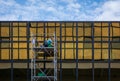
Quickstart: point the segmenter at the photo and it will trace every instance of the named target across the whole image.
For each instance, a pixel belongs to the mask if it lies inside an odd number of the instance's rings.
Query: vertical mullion
[[[2,38],[1,38],[0,39],[0,60],[2,60],[1,57],[1,53],[2,47],[1,49]],[[0,37],[1,37],[1,23],[0,21]],[[10,30],[9,29],[9,31],[10,31]],[[10,35],[10,34],[9,33],[9,35]],[[9,52],[9,54],[10,54],[10,53]]]
[[[73,54],[75,60],[75,48],[74,37],[74,22],[72,28],[72,32],[73,44]]]
[[[12,21],[10,25],[10,21],[9,23],[9,27],[11,28],[11,37],[10,35],[11,39],[11,81],[13,81],[13,28],[12,25],[13,27],[13,23]]]
[[[85,25],[84,24],[86,23],[83,23],[83,61],[84,59],[84,50],[85,38]]]
[[[11,59],[10,55],[11,56],[10,52],[11,54],[11,45],[10,46],[10,40],[9,42],[9,60]],[[10,26],[9,26],[9,36],[10,36],[10,34],[11,34],[10,30],[11,32],[10,28],[11,30]],[[10,37],[9,37],[9,41],[10,39],[11,40],[10,38],[12,38]]]
[[[119,31],[120,29],[120,21],[119,23]],[[120,42],[120,37],[119,39],[119,44]]]
[[[18,28],[17,26],[18,30],[18,59],[20,59],[20,50],[19,46],[20,42],[19,43],[20,33],[19,35],[20,31],[19,21],[18,24]]]
[[[76,24],[76,81],[78,81],[78,21]]]
[[[30,76],[29,78],[30,73],[29,68],[29,53],[30,55],[29,50],[29,44],[30,32],[30,26],[29,28],[30,24],[29,22],[25,22],[27,23],[27,28],[26,33],[27,31],[26,35],[27,33],[27,81],[30,81]]]
[[[45,40],[46,35],[46,22],[44,22],[44,42],[46,39]],[[46,67],[45,66],[46,65],[44,61],[43,63],[44,63],[44,71]],[[45,53],[44,55],[44,59],[45,61]]]
[[[92,32],[91,30],[92,36],[92,81],[94,81],[94,22],[92,22]]]
[[[56,21],[55,24],[55,32],[52,33],[56,33],[55,34],[57,38],[56,29]]]
[[[64,34],[65,32],[64,37],[65,35],[64,42],[65,40],[64,45],[64,59],[66,59],[66,36],[67,38],[66,33],[66,21],[65,23],[65,27]]]
[[[61,24],[63,23],[60,23],[60,81],[62,81],[62,27]]]
[[[36,21],[36,41],[38,38],[38,34],[39,36],[38,31],[38,23]]]
[[[108,81],[111,81],[110,74],[111,76],[111,68],[110,65],[111,67],[110,58],[110,25],[111,23],[109,21],[108,26]]]
[[[47,35],[47,40],[48,38],[48,37],[47,34],[48,36],[49,31],[48,33],[49,30],[47,29],[49,29],[48,24],[50,22],[47,22],[46,31],[46,35],[47,33],[46,37]]]
[[[113,43],[113,27],[111,23],[112,31],[112,33],[111,38]],[[113,59],[112,56],[112,43],[111,46],[111,59]]]
[[[102,22],[101,25],[101,61],[102,59],[102,43],[103,45],[102,38]]]

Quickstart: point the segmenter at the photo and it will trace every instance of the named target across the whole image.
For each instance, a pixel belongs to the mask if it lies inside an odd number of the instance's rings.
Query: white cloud
[[[48,0],[27,0],[25,4],[22,4],[24,5],[18,3],[14,0],[10,0],[4,1],[6,0],[0,0],[0,11],[3,11],[1,12],[0,13],[0,20],[26,20],[31,21],[29,20],[36,21],[42,21],[46,20],[50,21],[54,20],[55,21],[68,21],[66,20],[73,21],[90,21],[94,20],[101,21],[108,20],[106,21],[116,20],[120,20],[120,14],[119,16],[120,11],[120,7],[119,6],[120,0],[109,0],[105,2],[100,2],[104,4],[99,4],[99,2],[89,2],[93,4],[88,4],[88,2],[87,3],[86,1],[86,5],[82,5],[85,4],[78,1],[80,0]]]
[[[120,14],[119,16],[120,12],[120,7],[119,6],[120,0],[110,0],[106,2],[102,5],[104,6],[100,6],[102,7],[96,9],[96,13],[98,14],[95,19],[95,20],[106,21],[120,21]]]

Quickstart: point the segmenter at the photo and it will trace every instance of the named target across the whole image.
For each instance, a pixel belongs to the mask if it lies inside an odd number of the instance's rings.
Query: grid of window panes
[[[29,47],[30,45],[30,39],[31,38],[27,39],[28,34],[30,38],[30,34],[31,33],[35,33],[33,34],[50,33],[56,33],[58,42],[58,48],[60,45],[60,32],[62,36],[62,41],[62,59],[76,59],[76,26],[78,26],[78,59],[82,60],[84,59],[91,60],[92,58],[92,40],[94,40],[94,59],[97,60],[103,60],[108,59],[108,51],[109,45],[108,41],[109,35],[108,29],[109,25],[108,22],[94,22],[93,27],[94,25],[94,30],[92,31],[92,26],[91,22],[30,22],[28,27],[28,25],[27,22],[1,22],[0,25],[0,42],[1,40],[0,47],[0,59],[3,60],[10,60],[11,58],[11,49],[13,49],[13,59],[21,60],[22,59],[27,59],[27,50],[31,50],[29,49],[27,49],[27,43],[29,40]],[[119,55],[120,49],[120,23],[118,22],[111,22],[110,27],[110,59],[120,59],[120,53]],[[94,33],[94,39],[92,39],[92,32],[95,32]],[[40,37],[38,36],[37,38],[39,42],[40,41]],[[30,30],[30,33],[27,34],[28,30]],[[62,28],[61,33],[60,31],[60,27]],[[11,40],[13,40],[12,42],[11,44]],[[77,24],[79,25],[76,25]],[[44,36],[43,37],[44,39]]]
[[[1,21],[0,24],[0,62],[5,62],[2,60],[9,60],[6,62],[10,62],[11,72],[9,73],[11,81],[16,78],[14,77],[14,72],[15,64],[13,60],[17,60],[18,62],[20,61],[21,63],[25,61],[22,60],[26,60],[27,65],[25,65],[27,70],[26,72],[27,74],[27,81],[30,81],[30,73],[29,69],[30,69],[29,65],[31,56],[31,33],[35,34],[36,36],[37,41],[42,42],[45,36],[41,36],[37,34],[50,33],[55,33],[57,37],[58,47],[58,51],[59,55],[58,59],[60,64],[60,69],[59,80],[62,81],[66,81],[66,80],[62,78],[65,78],[64,74],[66,73],[66,74],[70,72],[64,72],[62,71],[64,63],[67,60],[68,63],[70,63],[69,67],[72,67],[71,74],[72,75],[73,73],[76,77],[71,77],[74,81],[80,79],[80,80],[83,78],[80,73],[81,73],[80,68],[86,69],[86,67],[84,67],[80,63],[84,61],[85,63],[86,61],[88,68],[87,66],[88,74],[92,77],[85,76],[85,79],[89,79],[90,81],[94,81],[94,80],[96,75],[98,75],[102,77],[102,78],[98,78],[102,81],[103,81],[104,77],[104,76],[102,76],[102,73],[106,73],[104,75],[108,77],[105,77],[105,81],[113,81],[115,80],[111,79],[111,75],[114,74],[112,70],[113,63],[110,62],[118,63],[115,68],[119,70],[118,66],[120,61],[120,22],[81,22],[73,22],[65,21],[67,22],[61,21],[62,22],[52,21],[45,22],[41,21],[26,21],[10,21]],[[96,70],[96,66],[97,67],[101,69],[101,74]],[[106,72],[104,72],[104,68],[108,68]],[[102,62],[104,64],[98,64]],[[74,60],[75,61],[70,61],[70,60]],[[98,79],[96,79],[95,81],[99,80]],[[74,65],[73,63],[69,62],[74,62]]]

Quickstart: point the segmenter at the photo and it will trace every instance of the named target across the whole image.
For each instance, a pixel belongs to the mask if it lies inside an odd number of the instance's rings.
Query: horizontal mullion
[[[21,26],[17,25],[19,26],[11,26],[15,28],[16,27],[22,28],[25,27],[26,29],[27,25],[25,26]]]
[[[18,48],[20,47],[16,48],[10,48],[12,47],[6,48],[1,48],[3,47],[0,48],[1,50],[4,49],[9,49],[7,50],[11,49],[15,50],[13,49],[26,49],[27,51],[27,47],[25,48]]]
[[[0,41],[0,43],[27,43],[27,39],[26,41]],[[77,42],[72,40],[70,41],[65,40],[61,42],[64,43],[75,43]],[[78,43],[92,43],[92,41],[78,41]],[[94,41],[94,43],[108,43],[108,41]],[[120,43],[120,41],[110,41],[110,43]],[[40,42],[44,42],[42,41],[37,41]],[[28,42],[31,43],[31,41]],[[60,41],[57,42],[60,43]]]
[[[27,62],[31,63],[31,59],[27,59],[23,60],[23,59],[12,60],[8,59],[10,60],[6,59],[8,60],[0,60],[0,63],[12,63],[10,62],[19,63],[29,63]],[[76,63],[76,59],[62,59],[61,63],[62,62],[63,63]],[[92,59],[86,60],[88,59],[78,59],[78,62],[81,63],[92,63],[93,62]],[[106,62],[103,58],[103,60],[94,60],[94,63],[108,63],[107,59]],[[110,60],[110,63],[120,63],[120,59],[116,60]],[[58,63],[60,63],[60,60],[61,59],[58,59]]]
[[[28,36],[27,35],[25,36],[21,36],[17,35],[19,36],[10,36],[13,38],[19,38],[17,37],[22,38],[27,38]],[[31,36],[29,36],[29,37],[30,37]]]
[[[29,60],[27,59],[23,60],[25,59],[18,59],[16,60],[12,59],[14,60],[8,59],[10,60],[6,59],[8,60],[2,60],[1,58],[0,63],[12,63],[10,62],[19,63],[28,63],[29,62],[30,64],[31,60],[30,58]]]
[[[116,28],[120,28],[120,26],[112,26],[110,27]]]
[[[91,48],[78,48],[78,50],[89,49],[93,49]],[[75,50],[77,48],[64,48],[64,47],[61,49],[69,49],[67,50],[71,49],[70,50],[74,49]],[[94,48],[94,50],[97,49],[109,49],[107,48]],[[112,48],[111,47],[111,49],[112,49]]]

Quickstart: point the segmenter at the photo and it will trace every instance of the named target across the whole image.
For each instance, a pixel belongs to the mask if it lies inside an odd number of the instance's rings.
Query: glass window
[[[8,49],[1,49],[1,59],[3,60],[7,60],[11,57],[9,57],[10,50]]]
[[[9,37],[9,27],[1,27],[1,36],[4,37]]]

